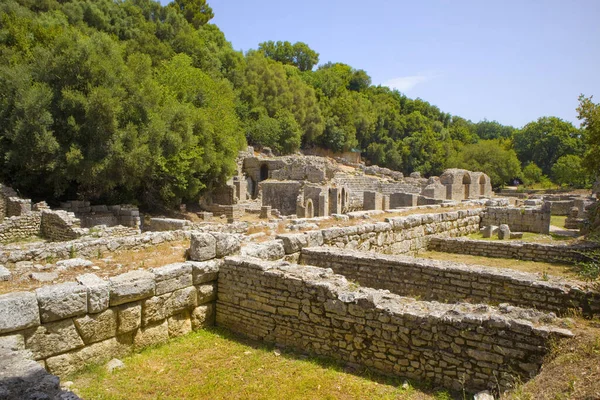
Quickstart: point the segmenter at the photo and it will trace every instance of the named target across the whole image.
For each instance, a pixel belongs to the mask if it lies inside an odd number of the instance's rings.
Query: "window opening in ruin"
[[[471,180],[469,175],[468,174],[464,174],[466,175],[463,175],[463,183],[462,181],[464,188],[464,199],[468,199],[470,195],[470,188]]]
[[[314,210],[313,203],[311,199],[308,199],[306,203],[305,212],[306,215],[304,216],[307,218],[313,218],[314,216]]]
[[[259,181],[262,181],[268,179],[268,174],[269,170],[267,164],[263,164],[260,168],[260,174]]]

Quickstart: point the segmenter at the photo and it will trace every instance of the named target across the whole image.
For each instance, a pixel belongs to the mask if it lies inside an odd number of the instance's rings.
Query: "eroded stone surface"
[[[86,344],[97,342],[116,336],[117,330],[117,314],[113,309],[108,309],[103,312],[95,314],[86,315],[82,317],[74,319],[74,323]]]
[[[191,242],[189,252],[189,256],[192,261],[204,261],[212,259],[216,257],[216,240],[214,236],[209,233],[195,233],[191,235]]]
[[[7,333],[35,326],[40,325],[40,317],[36,294],[29,292],[15,292],[0,296],[0,333]]]
[[[94,274],[85,274],[77,277],[77,281],[86,288],[87,292],[88,306],[88,312],[93,313],[98,313],[104,311],[109,307],[110,293],[109,288],[110,290],[109,284],[107,281],[100,278]]]
[[[72,282],[49,286],[45,286],[36,290],[37,301],[39,305],[41,320],[43,322],[50,322],[60,320],[71,317],[85,314],[87,311],[87,288]]]
[[[32,351],[34,359],[39,360],[71,350],[83,347],[84,343],[79,335],[75,326],[71,319],[61,320],[61,321],[44,324],[26,333],[25,338],[26,348]]]
[[[110,305],[113,306],[135,301],[152,296],[155,292],[155,283],[154,274],[147,271],[139,270],[128,272],[109,279],[110,285]]]

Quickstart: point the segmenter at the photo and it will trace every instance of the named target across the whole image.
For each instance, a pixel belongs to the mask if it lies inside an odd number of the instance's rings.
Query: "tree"
[[[520,163],[516,155],[515,151],[509,148],[508,143],[498,140],[482,140],[477,143],[465,145],[460,151],[452,155],[449,160],[447,166],[450,168],[462,168],[474,171],[481,171],[485,173],[490,177],[493,187],[501,187],[515,178],[521,176],[521,170]]]
[[[554,182],[560,185],[567,185],[578,188],[583,188],[590,184],[590,175],[583,166],[581,157],[574,155],[565,155],[558,159],[552,168],[552,177]]]
[[[583,94],[579,98],[579,105],[577,109],[578,113],[578,119],[582,120],[582,129],[584,129],[587,148],[584,158],[583,164],[589,174],[594,177],[598,177],[600,174],[600,104],[596,104],[592,102],[592,97],[586,98]]]
[[[292,44],[288,41],[280,41],[276,42],[268,41],[259,44],[258,50],[266,57],[284,64],[294,65],[301,71],[310,71],[319,62],[319,54],[310,48],[306,43],[298,42]]]
[[[175,0],[170,5],[182,13],[186,20],[196,28],[198,28],[207,23],[214,17],[212,9],[207,3],[206,0]]]
[[[514,147],[520,161],[525,165],[532,161],[541,168],[545,175],[550,175],[552,167],[560,157],[570,154],[581,155],[584,148],[583,132],[572,125],[573,124],[556,117],[543,117],[524,126],[521,130],[516,132],[514,138]]]
[[[542,171],[534,162],[530,162],[523,170],[523,183],[528,186],[537,183],[541,182],[541,181],[544,176]]]

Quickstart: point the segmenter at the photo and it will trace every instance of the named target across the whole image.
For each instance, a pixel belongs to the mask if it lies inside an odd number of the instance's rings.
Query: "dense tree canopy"
[[[447,167],[462,167],[487,172],[496,187],[522,176],[521,166],[529,176],[539,174],[532,166],[563,184],[585,185],[600,168],[600,107],[582,96],[579,109],[583,130],[555,117],[544,117],[519,129],[486,120],[476,123],[447,113],[421,99],[411,99],[396,90],[373,85],[367,72],[342,63],[328,62],[317,67],[320,55],[303,42],[266,41],[244,54],[233,49],[219,28],[209,22],[214,15],[206,0],[176,0],[166,7],[154,0],[6,0],[0,3],[0,180],[35,198],[59,199],[79,197],[96,201],[141,203],[150,206],[164,206],[197,199],[201,192],[226,181],[234,170],[235,154],[248,143],[258,146],[268,146],[281,155],[316,146],[336,151],[359,151],[368,162],[410,173],[417,170],[425,175],[439,174]],[[585,170],[585,178],[575,179],[570,172]]]

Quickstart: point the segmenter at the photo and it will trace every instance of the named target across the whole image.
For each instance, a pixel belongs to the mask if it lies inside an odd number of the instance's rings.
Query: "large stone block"
[[[162,321],[162,322],[139,329],[136,333],[134,337],[134,348],[137,350],[153,345],[164,343],[168,341],[169,337],[168,324],[167,320]]]
[[[193,261],[204,261],[212,259],[216,257],[216,240],[214,236],[209,233],[195,233],[191,235],[191,240],[189,252],[189,258]]]
[[[185,311],[174,315],[168,318],[168,332],[170,338],[181,336],[191,332],[192,326],[189,311]]]
[[[101,313],[88,315],[74,319],[74,323],[86,344],[97,342],[116,336],[117,332],[117,314],[113,309],[108,309]]]
[[[134,271],[128,272],[109,279],[110,285],[110,305],[113,306],[135,301],[153,296],[155,292],[155,281],[154,274],[146,271],[138,270]]]
[[[93,364],[99,364],[115,357],[122,357],[130,353],[133,341],[133,336],[132,334],[111,338],[107,340],[95,343],[78,350],[48,358],[46,362],[47,369],[52,373],[60,377],[65,377],[83,369],[86,365]]]
[[[216,257],[220,258],[231,255],[238,254],[240,250],[241,242],[241,238],[239,235],[223,233],[215,232],[210,233],[213,235],[216,241]]]
[[[277,235],[277,239],[282,240],[284,248],[286,254],[291,254],[299,252],[303,247],[307,247],[308,243],[308,236],[303,233],[299,233],[295,234],[283,234]]]
[[[83,347],[84,343],[77,331],[72,319],[68,319],[60,321],[44,324],[25,333],[25,338],[26,348],[30,350],[35,360],[39,360],[68,351]]]
[[[179,289],[193,285],[192,284],[192,266],[188,263],[176,263],[157,268],[150,269],[155,275],[156,288],[155,289],[155,295],[161,295]]]
[[[193,284],[195,285],[216,280],[218,276],[219,269],[223,262],[222,260],[208,260],[210,261],[198,262],[188,262],[191,264],[192,268]]]
[[[184,310],[194,308],[197,304],[197,292],[194,286],[181,289],[159,296],[155,296],[149,299],[143,301],[143,310],[142,319],[144,326],[160,321]]]
[[[96,275],[91,273],[78,276],[77,281],[86,288],[87,292],[88,308],[88,313],[98,313],[104,311],[109,307],[110,293],[109,283]]]
[[[39,309],[35,293],[25,292],[15,292],[0,296],[0,334],[19,330],[40,325],[40,318]]]
[[[41,287],[36,290],[36,294],[40,311],[41,321],[45,323],[80,315],[87,313],[87,290],[85,287],[73,282]]]
[[[124,304],[117,307],[118,325],[118,334],[122,334],[127,333],[133,331],[137,329],[141,326],[141,322],[142,310],[141,302],[140,301],[132,303]]]
[[[197,304],[203,304],[212,301],[216,300],[217,294],[217,289],[216,284],[212,284],[198,285],[197,288],[198,295],[198,299]]]
[[[253,257],[265,260],[277,260],[282,258],[285,256],[285,252],[282,240],[273,240],[261,243],[250,243],[241,249],[241,255],[249,257]]]
[[[201,329],[210,326],[214,325],[215,309],[214,303],[209,303],[197,307],[192,311],[191,316],[192,329],[195,330]]]

